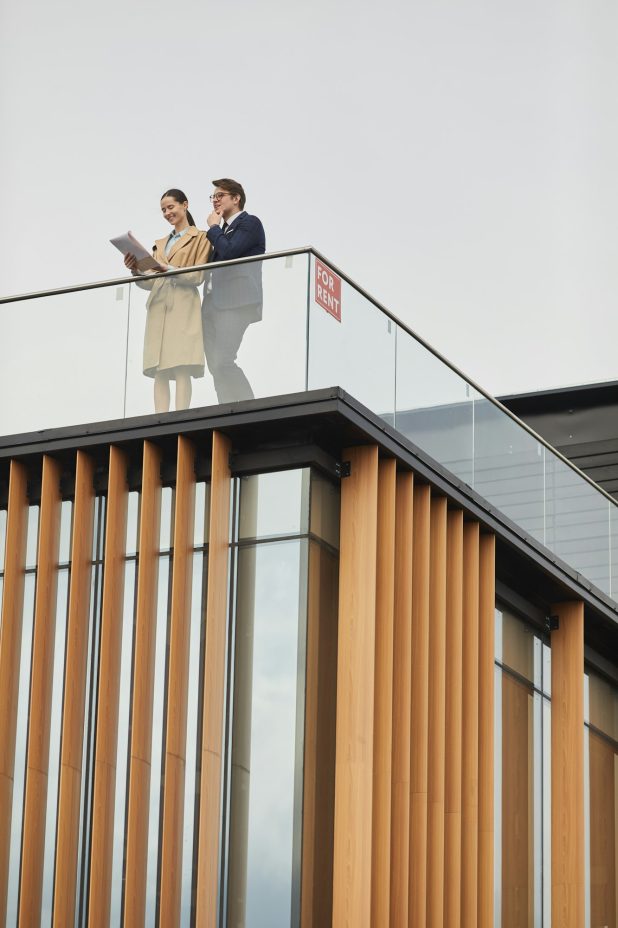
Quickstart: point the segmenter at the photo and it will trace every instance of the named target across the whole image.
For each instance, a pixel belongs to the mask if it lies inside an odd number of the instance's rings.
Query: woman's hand
[[[136,256],[130,253],[126,253],[124,257],[124,263],[128,270],[130,270],[132,274],[136,274],[138,272],[137,267],[137,261]]]

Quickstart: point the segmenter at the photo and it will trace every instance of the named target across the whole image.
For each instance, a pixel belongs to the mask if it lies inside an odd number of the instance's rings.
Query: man
[[[262,318],[262,291],[261,262],[250,262],[213,270],[205,286],[202,314],[204,344],[207,366],[213,378],[219,402],[229,402],[254,397],[251,386],[244,373],[235,361],[246,327]],[[228,177],[212,181],[215,189],[211,197],[213,210],[207,219],[208,228],[207,237],[214,247],[209,261],[225,261],[265,253],[265,234],[261,221],[244,210],[246,198],[242,185]]]

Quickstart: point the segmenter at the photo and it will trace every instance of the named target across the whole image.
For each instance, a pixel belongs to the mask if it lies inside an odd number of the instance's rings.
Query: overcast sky
[[[297,3],[293,0],[240,1],[214,5],[204,0],[86,3],[3,0],[0,27],[3,208],[0,293],[6,294],[118,276],[124,266],[107,239],[130,228],[147,244],[167,231],[159,212],[159,194],[173,185],[185,189],[198,224],[204,226],[212,177],[233,176],[246,186],[249,210],[263,218],[269,250],[313,244],[489,391],[496,393],[618,378],[617,248],[618,178],[618,4],[605,0],[394,0]]]

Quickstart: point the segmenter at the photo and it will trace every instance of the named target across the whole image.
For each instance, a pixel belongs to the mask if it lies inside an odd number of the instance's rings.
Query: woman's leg
[[[175,403],[175,407],[177,410],[189,408],[191,400],[192,390],[191,375],[183,371],[176,370],[175,377],[176,382]]]
[[[154,394],[155,412],[165,412],[169,411],[170,405],[170,389],[168,372],[156,372],[154,380]]]

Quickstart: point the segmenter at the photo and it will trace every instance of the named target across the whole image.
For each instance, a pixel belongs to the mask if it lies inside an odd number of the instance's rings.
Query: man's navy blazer
[[[213,269],[211,290],[205,293],[204,308],[207,312],[210,307],[222,310],[241,308],[254,308],[256,320],[261,318],[262,306],[262,262],[251,262],[226,268]],[[225,234],[220,226],[213,226],[207,232],[207,236],[213,247],[209,261],[223,261],[263,254],[266,249],[264,229],[260,219],[243,211],[230,222]]]

